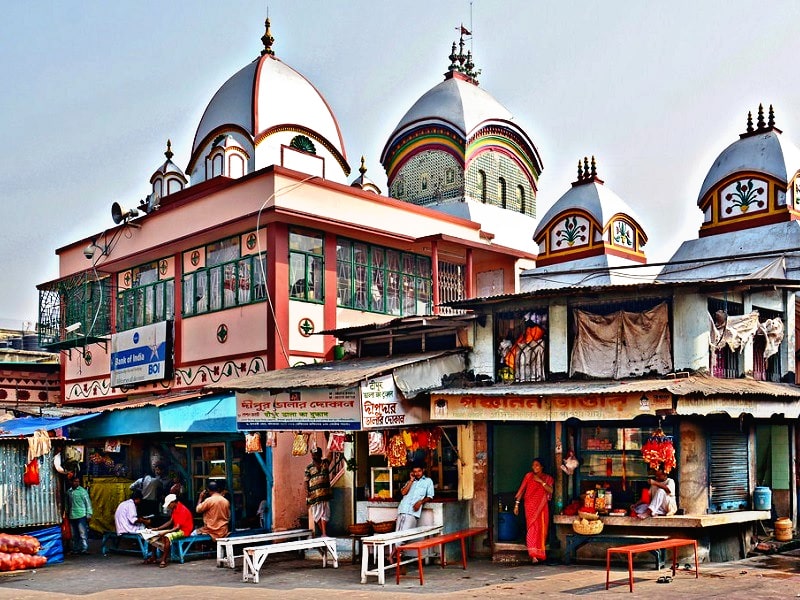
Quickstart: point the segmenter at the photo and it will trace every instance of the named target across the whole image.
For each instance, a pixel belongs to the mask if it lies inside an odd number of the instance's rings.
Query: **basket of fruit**
[[[582,535],[595,535],[601,533],[603,529],[603,523],[600,519],[590,520],[584,518],[573,520],[572,527],[575,532]]]
[[[588,521],[596,521],[600,518],[597,512],[587,508],[583,508],[578,510],[578,515],[579,519],[584,519]]]

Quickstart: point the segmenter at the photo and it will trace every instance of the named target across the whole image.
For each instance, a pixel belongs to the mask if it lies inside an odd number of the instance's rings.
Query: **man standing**
[[[166,476],[164,467],[160,462],[153,467],[154,475],[146,474],[137,480],[129,487],[133,491],[139,490],[142,495],[142,500],[138,507],[139,515],[143,517],[157,514],[159,506],[159,500],[169,487],[169,480]]]
[[[69,510],[68,515],[71,529],[73,549],[71,554],[89,554],[88,549],[88,537],[89,527],[88,522],[91,518],[93,513],[91,501],[87,490],[81,486],[81,478],[76,476],[71,480],[71,488],[68,492],[69,506]]]
[[[199,501],[196,507],[196,512],[203,515],[204,525],[192,532],[193,535],[198,534],[208,534],[215,540],[219,538],[227,537],[229,532],[229,523],[231,514],[230,509],[230,503],[220,492],[219,484],[215,481],[210,481],[207,488],[200,493]]]
[[[312,453],[312,463],[308,465],[305,471],[305,477],[307,496],[307,505],[309,506],[313,522],[320,527],[321,535],[327,537],[327,523],[330,518],[330,508],[329,503],[332,497],[332,492],[329,475],[329,468],[330,460],[322,457],[322,448],[316,448]]]
[[[130,499],[124,501],[119,504],[115,512],[115,528],[117,534],[130,533],[139,533],[145,526],[145,521],[137,515],[137,507],[142,499],[142,494],[138,491],[134,491]]]
[[[191,535],[194,527],[192,514],[188,508],[177,500],[176,494],[168,494],[165,499],[163,506],[164,510],[171,512],[170,518],[167,522],[160,526],[151,530],[155,532],[163,532],[158,536],[150,539],[149,542],[159,548],[162,552],[162,557],[159,566],[164,569],[167,566],[170,555],[171,542],[175,540]],[[155,558],[148,558],[146,562],[151,563],[155,562]]]
[[[409,480],[401,487],[402,498],[398,506],[398,511],[396,525],[398,531],[417,527],[424,504],[432,500],[434,496],[434,488],[432,480],[426,476],[421,463],[415,463],[412,467]]]

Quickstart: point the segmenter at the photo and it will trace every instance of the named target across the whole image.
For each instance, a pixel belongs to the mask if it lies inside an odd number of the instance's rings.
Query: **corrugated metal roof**
[[[305,388],[328,388],[352,386],[363,380],[388,372],[399,367],[427,360],[431,360],[463,351],[448,350],[391,357],[382,357],[360,358],[298,366],[264,373],[209,385],[206,389],[243,391],[256,390],[271,390],[276,391]]]
[[[101,406],[91,409],[94,412],[102,412],[138,408],[149,406],[154,406],[158,407],[196,398],[206,395],[211,395],[198,391],[193,391],[180,394],[164,395],[154,395],[135,397],[129,399],[118,403]]]
[[[531,384],[499,384],[486,387],[452,388],[432,390],[437,395],[536,396],[589,395],[609,394],[642,393],[662,391],[679,396],[699,395],[704,396],[739,396],[743,397],[762,396],[789,398],[800,398],[800,386],[747,379],[721,379],[697,375],[682,378],[628,380],[624,381],[603,380],[550,382]]]

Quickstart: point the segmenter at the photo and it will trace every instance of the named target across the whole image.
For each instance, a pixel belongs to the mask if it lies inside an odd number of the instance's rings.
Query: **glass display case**
[[[378,498],[388,500],[393,499],[393,475],[391,467],[373,467],[371,470],[371,498]]]
[[[207,487],[210,481],[217,481],[232,493],[234,501],[234,506],[238,506],[237,501],[242,492],[242,482],[239,458],[227,458],[225,443],[213,443],[192,446],[192,468],[193,486],[195,495]]]
[[[577,473],[578,490],[582,494],[590,490],[611,491],[615,507],[626,506],[636,501],[647,484],[650,470],[642,457],[641,448],[654,428],[648,427],[630,427],[610,424],[597,427],[581,427],[578,439],[578,453],[581,465]]]

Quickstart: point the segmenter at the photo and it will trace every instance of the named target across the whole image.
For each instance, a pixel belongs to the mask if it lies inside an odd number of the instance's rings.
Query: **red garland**
[[[642,447],[642,456],[651,468],[655,470],[660,469],[663,462],[663,469],[667,474],[676,466],[675,449],[671,437],[665,435],[659,427]]]

